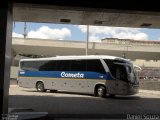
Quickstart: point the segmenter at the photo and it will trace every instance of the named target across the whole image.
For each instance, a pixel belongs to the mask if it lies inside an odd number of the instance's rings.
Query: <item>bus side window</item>
[[[105,74],[106,73],[102,64],[100,60],[99,59],[97,60],[87,60],[87,71],[97,72],[100,73]]]
[[[71,63],[71,71],[86,71],[86,60],[72,60]]]
[[[57,69],[56,67],[57,70],[55,71],[70,71],[71,69],[71,60],[57,60]]]
[[[21,69],[24,70],[34,71],[38,71],[38,69],[37,62],[33,61],[26,61],[22,63]]]
[[[41,64],[39,68],[39,71],[55,71],[56,69],[56,61],[51,60],[49,61],[41,61]]]

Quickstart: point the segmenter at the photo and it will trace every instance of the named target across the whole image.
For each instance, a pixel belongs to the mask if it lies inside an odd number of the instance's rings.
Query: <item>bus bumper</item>
[[[129,95],[133,95],[138,93],[139,91],[139,85],[129,85],[128,89],[126,94]]]

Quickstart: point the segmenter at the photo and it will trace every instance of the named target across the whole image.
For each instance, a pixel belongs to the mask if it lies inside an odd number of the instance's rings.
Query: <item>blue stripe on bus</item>
[[[105,74],[94,72],[90,72],[76,71],[78,72],[72,71],[19,71],[19,77],[40,77],[53,78],[76,78],[74,79],[78,78],[82,78],[80,77],[62,77],[61,74],[63,72],[65,72],[67,74],[75,74],[79,73],[80,74],[84,74],[83,78],[86,79],[102,79],[111,80],[113,79],[109,73],[109,72]]]

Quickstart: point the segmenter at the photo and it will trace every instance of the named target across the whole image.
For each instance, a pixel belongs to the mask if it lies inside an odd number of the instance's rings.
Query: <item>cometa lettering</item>
[[[63,72],[61,73],[61,77],[72,78],[84,78],[84,74],[82,74],[78,72],[79,73],[73,73],[75,74],[71,73],[67,73]]]

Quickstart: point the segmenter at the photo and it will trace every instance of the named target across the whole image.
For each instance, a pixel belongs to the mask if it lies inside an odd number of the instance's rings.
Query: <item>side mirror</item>
[[[135,71],[141,71],[143,69],[139,66],[135,65],[133,66]]]

